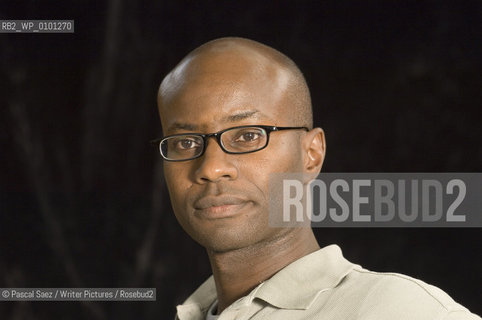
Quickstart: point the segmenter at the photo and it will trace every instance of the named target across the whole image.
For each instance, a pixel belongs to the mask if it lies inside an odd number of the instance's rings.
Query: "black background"
[[[315,124],[324,128],[327,140],[327,156],[323,170],[327,172],[481,172],[482,1],[126,1],[23,1],[1,1],[0,19],[75,19],[75,34],[0,34],[0,241],[0,287],[157,287],[157,302],[110,302],[90,303],[68,302],[0,303],[0,319],[172,319],[175,305],[182,302],[211,272],[204,251],[183,232],[174,219],[162,175],[162,162],[147,141],[161,135],[155,101],[157,88],[164,75],[189,51],[209,40],[223,36],[241,36],[263,42],[288,55],[301,67],[312,91]],[[481,229],[404,229],[315,229],[321,245],[339,243],[348,259],[371,270],[401,272],[438,286],[475,313],[481,313]]]

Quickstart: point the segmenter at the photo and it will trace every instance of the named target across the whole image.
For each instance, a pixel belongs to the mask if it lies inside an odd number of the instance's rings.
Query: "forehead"
[[[181,64],[164,80],[159,92],[159,107],[163,128],[166,134],[173,129],[180,129],[179,123],[188,125],[197,130],[220,130],[232,124],[266,124],[281,125],[288,121],[289,107],[289,101],[287,93],[290,85],[290,75],[288,71],[267,60],[258,57],[232,56],[228,55],[205,61],[189,61],[185,65]]]

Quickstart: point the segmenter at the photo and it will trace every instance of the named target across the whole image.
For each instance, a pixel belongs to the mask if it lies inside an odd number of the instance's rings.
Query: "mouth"
[[[228,196],[219,196],[217,197],[205,197],[198,200],[194,202],[194,207],[196,215],[205,219],[219,219],[226,218],[234,216],[239,213],[239,211],[249,204],[249,201],[241,199],[236,197]]]

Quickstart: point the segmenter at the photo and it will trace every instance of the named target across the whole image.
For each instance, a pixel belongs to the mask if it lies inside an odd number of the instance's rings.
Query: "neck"
[[[253,245],[249,247],[223,252],[216,252],[208,249],[208,254],[212,269],[217,291],[218,301],[218,314],[235,301],[246,295],[253,289],[262,282],[268,279],[289,264],[308,254],[312,253],[320,248],[310,227],[300,229],[292,229],[290,233],[278,239]]]

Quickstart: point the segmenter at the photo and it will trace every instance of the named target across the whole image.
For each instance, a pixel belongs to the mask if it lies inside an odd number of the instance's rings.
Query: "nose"
[[[211,182],[216,182],[223,179],[230,180],[235,180],[238,176],[238,169],[229,159],[231,155],[225,153],[217,142],[215,137],[210,137],[206,144],[206,149],[202,157],[198,158],[199,165],[195,172],[195,181],[200,184]]]

